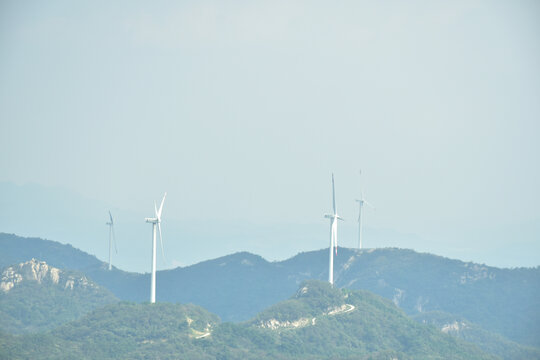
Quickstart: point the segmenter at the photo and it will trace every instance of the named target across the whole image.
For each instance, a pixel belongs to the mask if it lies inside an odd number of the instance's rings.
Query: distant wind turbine
[[[112,215],[110,211],[109,210],[110,221],[105,224],[109,226],[109,262],[108,269],[111,270],[112,268],[111,260],[112,246],[113,241],[114,243],[115,253],[117,253],[117,248],[115,235],[114,228],[114,223]]]
[[[358,248],[362,250],[362,211],[364,204],[365,204],[373,208],[375,207],[364,199],[362,188],[361,190],[361,194],[360,199],[356,199],[356,203],[357,201],[359,205],[358,227]],[[360,174],[361,176],[361,172],[360,170]]]
[[[154,203],[155,213],[155,218],[145,218],[145,221],[153,224],[152,232],[153,236],[152,249],[152,254],[151,277],[151,286],[150,303],[155,303],[156,283],[156,224],[159,231],[161,248],[163,257],[164,256],[161,229],[161,215],[166,195],[165,193],[160,205],[159,210],[157,208],[156,203]]]
[[[329,282],[332,286],[334,282],[333,273],[333,265],[334,249],[337,256],[337,220],[343,220],[337,213],[335,196],[334,176],[332,172],[332,188],[333,210],[333,214],[326,214],[325,217],[330,219],[330,237],[329,260]]]

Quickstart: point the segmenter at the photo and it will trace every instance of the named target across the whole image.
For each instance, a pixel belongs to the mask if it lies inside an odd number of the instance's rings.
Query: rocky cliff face
[[[1,274],[0,290],[5,293],[8,292],[19,284],[24,281],[34,281],[40,284],[45,283],[54,284],[65,289],[72,289],[76,287],[88,288],[89,287],[97,288],[97,285],[82,275],[75,276],[57,268],[52,267],[43,261],[32,259],[32,260],[8,267]]]
[[[98,307],[118,301],[109,291],[101,287],[88,278],[81,272],[60,269],[35,259],[0,269],[0,328],[3,332],[19,334],[18,333],[34,332],[51,329],[69,321],[77,319]]]

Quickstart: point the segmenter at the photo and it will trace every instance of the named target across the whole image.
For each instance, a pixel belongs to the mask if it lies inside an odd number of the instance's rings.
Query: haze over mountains
[[[273,1],[257,3],[173,2],[154,3],[126,1],[88,5],[58,0],[52,2],[12,3],[2,7],[1,15],[0,102],[0,181],[18,185],[1,195],[1,231],[67,242],[105,259],[100,240],[108,208],[137,212],[133,219],[119,215],[126,248],[146,249],[148,230],[142,219],[151,214],[153,201],[167,191],[170,197],[164,213],[164,233],[173,259],[183,266],[239,251],[251,251],[274,261],[326,246],[326,222],[321,218],[330,208],[330,172],[336,172],[338,208],[347,221],[340,232],[345,247],[354,247],[355,198],[359,195],[361,182],[368,200],[377,206],[377,212],[365,215],[367,227],[415,235],[419,240],[365,237],[367,247],[398,246],[501,267],[538,266],[540,217],[538,212],[540,173],[538,134],[540,130],[539,6],[536,1],[513,2],[486,0],[403,4],[349,1],[338,6],[328,3]],[[31,189],[15,189],[28,183],[64,188],[95,201],[109,202],[96,212],[75,207],[78,201],[58,194],[42,204],[25,205]],[[148,260],[134,251],[118,259],[125,270],[143,271]],[[33,231],[32,226],[42,221],[44,231]],[[259,230],[244,226],[245,222],[263,226]],[[137,257],[138,266],[127,262]],[[181,224],[174,230],[173,218]]]
[[[495,343],[501,343],[496,334],[508,339],[502,341],[508,354],[519,350],[519,346],[509,340],[528,346],[540,347],[540,319],[540,268],[501,269],[395,248],[366,250],[360,251],[340,248],[335,263],[336,286],[345,288],[368,290],[381,295],[421,321],[436,324],[438,328],[464,323],[465,334],[463,338],[472,339],[490,349],[496,348]],[[220,316],[225,321],[246,321],[271,305],[288,298],[305,279],[327,279],[327,249],[299,254],[285,261],[269,262],[259,256],[244,252],[202,262],[189,267],[157,272],[157,301],[197,304]],[[18,263],[34,257],[43,259],[52,266],[79,270],[110,291],[120,299],[142,302],[148,301],[150,275],[124,272],[116,268],[109,272],[105,263],[70,246],[51,241],[19,237],[7,234],[0,234],[0,267]],[[463,336],[458,330],[457,336]]]
[[[87,198],[59,187],[46,187],[34,184],[17,185],[0,181],[0,229],[5,232],[52,239],[72,245],[102,259],[108,259],[108,230],[105,224],[110,209],[115,219],[119,253],[113,255],[113,263],[125,270],[142,272],[149,271],[150,227],[144,222],[144,218],[152,215],[153,207],[151,201],[146,208],[133,211]],[[240,251],[248,251],[262,256],[270,260],[283,260],[303,251],[325,247],[328,243],[328,225],[322,214],[331,208],[331,197],[321,212],[308,223],[255,223],[247,221],[231,221],[182,218],[169,209],[170,202],[182,201],[173,192],[165,206],[162,231],[168,264],[158,257],[158,269],[171,268],[188,265]],[[373,228],[369,220],[376,216],[376,212],[366,211],[364,239],[366,247],[391,247],[410,248],[442,255],[501,267],[536,266],[540,264],[540,243],[536,240],[540,231],[540,222],[523,223],[518,226],[495,226],[488,231],[473,227],[457,229],[450,246],[442,241],[428,241],[416,234],[400,232],[390,228]],[[340,246],[353,247],[357,246],[357,212],[352,212],[340,226]],[[489,243],[479,251],[469,248],[468,239],[489,239]],[[507,239],[513,239],[510,245]],[[378,209],[379,214],[385,209]],[[451,234],[453,229],[446,229]]]
[[[0,360],[29,359],[323,359],[376,360],[431,359],[540,359],[540,140],[540,0],[368,1],[160,1],[122,0],[110,1],[0,1]],[[165,256],[158,249],[157,304],[149,304],[151,228],[144,219],[154,214],[153,201],[168,193],[162,219]],[[330,231],[340,247],[333,266],[328,270],[328,221],[323,216],[331,211],[347,220]],[[364,249],[357,251],[358,196],[377,207],[364,211]],[[107,267],[109,209],[115,218],[118,252],[112,255],[113,270]],[[155,274],[155,242],[152,260],[152,284]]]

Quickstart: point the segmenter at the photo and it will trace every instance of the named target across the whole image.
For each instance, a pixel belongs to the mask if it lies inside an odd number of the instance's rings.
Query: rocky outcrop
[[[265,321],[259,320],[258,327],[270,329],[275,330],[282,328],[301,328],[306,326],[315,325],[317,321],[317,317],[312,317],[308,318],[304,317],[293,321],[280,321],[274,318]],[[344,305],[331,307],[325,312],[320,316],[331,316],[348,313],[355,310],[355,306],[350,304],[342,304]],[[304,287],[297,293],[305,294],[309,288]]]
[[[491,271],[487,266],[480,265],[472,263],[464,263],[464,267],[468,270],[461,275],[459,281],[461,285],[471,283],[478,281],[488,279],[492,280],[496,278],[495,273]]]
[[[469,327],[466,323],[462,321],[458,322],[459,321],[453,321],[455,322],[444,324],[440,330],[444,333],[448,333],[457,335],[460,331]]]
[[[262,321],[259,323],[259,327],[266,328],[274,330],[281,328],[299,328],[315,324],[315,318],[310,319],[306,318],[301,318],[294,321],[280,321],[276,319],[270,319],[266,321]]]
[[[91,287],[97,288],[97,285],[82,275],[78,275],[55,268],[42,261],[32,259],[32,260],[8,267],[1,273],[0,291],[6,293],[19,284],[24,281],[33,281],[39,284],[45,283],[52,284],[68,289],[72,290],[76,287],[80,287],[84,288]]]
[[[399,307],[401,302],[404,297],[406,291],[398,288],[395,288],[394,291],[393,299],[392,300],[395,305]]]

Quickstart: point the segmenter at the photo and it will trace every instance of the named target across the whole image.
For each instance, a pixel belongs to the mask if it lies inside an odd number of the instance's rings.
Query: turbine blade
[[[362,182],[362,171],[360,168],[359,173],[359,186],[361,194],[361,195],[360,199],[363,200]]]
[[[157,213],[158,220],[160,220],[163,207],[164,203],[167,193],[165,192],[164,196],[161,202],[159,210]]]
[[[334,176],[333,172],[332,175],[332,188],[333,204],[333,213],[336,214],[336,210],[335,195],[334,177]]]
[[[160,222],[157,223],[157,224],[159,232],[160,242],[161,250],[164,261],[168,266],[168,262],[164,254],[164,251],[162,239],[162,235]]]
[[[154,202],[155,214],[156,218],[160,218],[158,216],[157,206],[155,200]]]
[[[117,254],[118,253],[117,248],[116,237],[114,229],[114,225],[111,225],[113,241],[115,249],[115,253]]]
[[[109,211],[110,218],[111,224],[113,224],[113,220],[111,212]]]

